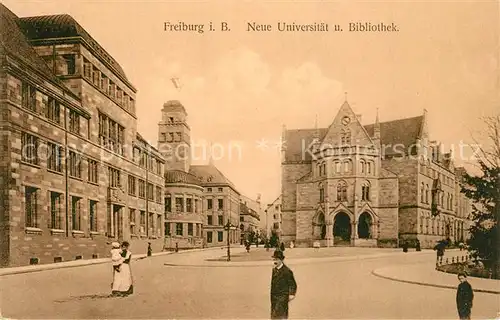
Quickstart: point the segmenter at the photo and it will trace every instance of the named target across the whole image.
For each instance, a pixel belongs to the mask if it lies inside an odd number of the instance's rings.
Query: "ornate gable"
[[[361,124],[359,120],[347,101],[341,106],[341,107],[334,120],[328,129],[322,141],[322,145],[330,145],[334,146],[343,145],[372,145],[374,144],[365,129]]]

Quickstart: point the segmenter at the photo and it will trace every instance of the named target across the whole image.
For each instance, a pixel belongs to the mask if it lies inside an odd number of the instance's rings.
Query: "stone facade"
[[[267,205],[266,214],[266,218],[267,220],[264,227],[269,235],[273,231],[281,238],[283,234],[282,229],[282,215],[281,211],[282,203],[282,197],[281,195],[271,203]]]
[[[162,119],[159,124],[158,147],[165,159],[167,171],[165,177],[166,200],[165,213],[165,247],[171,249],[177,248],[181,249],[217,246],[223,246],[227,244],[227,232],[224,226],[230,220],[229,243],[239,243],[240,237],[239,223],[240,211],[239,207],[240,195],[234,186],[211,162],[207,165],[191,165],[191,158],[194,152],[191,148],[190,129],[188,123],[186,110],[180,102],[173,100],[164,104],[162,111]]]
[[[324,246],[340,245],[363,246],[397,246],[402,240],[414,243],[417,238],[423,247],[431,247],[439,240],[446,238],[457,241],[465,238],[463,225],[467,225],[465,212],[471,212],[468,204],[463,204],[463,213],[457,210],[457,202],[464,201],[464,196],[460,193],[453,163],[438,147],[435,142],[429,142],[425,111],[423,116],[386,122],[378,122],[378,115],[374,124],[362,126],[360,115],[355,114],[346,101],[341,107],[332,124],[327,128],[292,130],[283,129],[282,168],[282,210],[281,237],[284,242],[295,241],[296,245],[309,246],[318,241]],[[431,225],[440,225],[435,230],[429,229]]]
[[[2,35],[2,45],[0,82],[1,138],[0,182],[2,210],[0,251],[2,266],[16,266],[109,256],[109,241],[129,241],[134,252],[146,251],[147,242],[152,242],[153,249],[158,251],[163,249],[163,156],[137,134],[137,120],[135,114],[135,89],[129,82],[116,61],[104,51],[72,17],[66,15],[25,18],[20,19],[0,4],[0,14],[7,27],[0,32],[8,32],[9,36]],[[71,30],[76,34],[67,34],[59,30]],[[44,29],[45,24],[51,24],[50,32]],[[141,228],[136,229],[135,224],[139,219]]]
[[[247,197],[242,198],[240,204],[240,218],[239,216],[240,222],[239,226],[240,232],[240,243],[244,244],[245,241],[249,239],[250,234],[252,234],[258,238],[259,234],[260,217],[254,206],[249,205],[247,201],[245,201]],[[260,208],[260,202],[259,200],[257,207]]]

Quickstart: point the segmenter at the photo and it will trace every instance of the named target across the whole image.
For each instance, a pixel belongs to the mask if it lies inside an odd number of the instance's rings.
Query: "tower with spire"
[[[178,100],[170,100],[163,105],[162,114],[162,118],[159,124],[158,148],[159,150],[165,158],[165,170],[180,170],[185,172],[189,172],[191,161],[190,128],[187,123],[187,113],[183,105]]]

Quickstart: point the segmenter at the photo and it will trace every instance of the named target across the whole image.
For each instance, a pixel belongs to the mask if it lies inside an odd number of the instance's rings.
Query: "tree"
[[[476,159],[478,163],[481,174],[477,176],[473,175],[465,174],[462,186],[462,192],[473,201],[472,212],[472,216],[473,224],[469,230],[471,237],[467,242],[469,246],[469,250],[474,257],[484,260],[485,266],[491,267],[495,278],[498,278],[498,270],[500,255],[499,237],[500,199],[500,115],[493,117],[487,117],[484,119],[487,127],[486,133],[489,146],[482,146],[476,142]]]

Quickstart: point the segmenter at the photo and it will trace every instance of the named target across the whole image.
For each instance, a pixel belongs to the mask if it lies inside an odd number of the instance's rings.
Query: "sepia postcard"
[[[415,1],[411,0],[337,1],[276,1],[46,0],[0,0],[0,289],[0,318],[12,319],[500,319],[500,5],[498,1]]]

